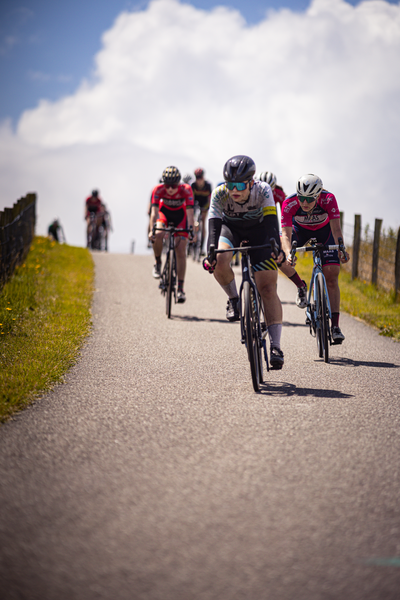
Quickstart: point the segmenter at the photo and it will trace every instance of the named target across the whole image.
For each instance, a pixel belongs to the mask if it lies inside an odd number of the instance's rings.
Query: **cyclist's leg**
[[[185,279],[186,267],[186,258],[187,238],[180,234],[181,235],[176,235],[175,240],[175,245],[177,268],[177,272],[178,282],[182,282],[181,289],[183,289],[183,284]]]
[[[283,364],[283,354],[281,350],[282,316],[282,306],[277,291],[277,285],[278,275],[277,266],[271,255],[271,249],[266,248],[257,250],[251,252],[251,260],[253,267],[256,284],[260,294],[263,303],[265,316],[271,348],[271,364],[272,368],[281,368]],[[249,240],[251,245],[261,245],[269,242],[268,235],[264,228],[257,228],[251,236]]]
[[[272,331],[272,326],[276,325],[281,326],[275,329],[276,337],[273,344],[271,338],[271,345],[280,348],[280,341],[282,326],[282,307],[281,302],[277,293],[277,284],[278,274],[277,270],[256,271],[255,276],[256,284],[263,302],[266,321],[268,326]]]

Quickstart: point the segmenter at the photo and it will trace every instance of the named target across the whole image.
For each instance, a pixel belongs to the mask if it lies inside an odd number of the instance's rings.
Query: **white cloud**
[[[54,216],[61,218],[69,243],[84,244],[83,200],[93,187],[99,187],[112,213],[115,231],[111,239],[111,250],[128,251],[133,238],[139,248],[145,248],[146,212],[149,195],[165,165],[176,164],[184,174],[201,165],[214,184],[220,181],[224,160],[237,153],[247,153],[255,159],[259,170],[273,170],[287,193],[293,193],[296,179],[305,172],[318,172],[328,189],[336,194],[346,221],[352,223],[354,213],[361,213],[365,223],[382,217],[386,226],[400,225],[400,207],[396,197],[396,163],[400,134],[400,6],[374,0],[353,7],[342,0],[315,0],[304,14],[287,10],[270,11],[262,22],[249,28],[238,12],[221,7],[206,12],[173,0],[154,0],[144,12],[122,13],[103,37],[103,47],[96,57],[96,75],[83,82],[75,94],[55,102],[42,101],[38,107],[23,114],[14,135],[6,123],[0,133],[0,198],[15,198],[34,189],[39,193],[38,232],[43,232]]]

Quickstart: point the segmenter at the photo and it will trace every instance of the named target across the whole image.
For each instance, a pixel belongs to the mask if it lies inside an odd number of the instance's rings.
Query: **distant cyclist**
[[[156,261],[153,270],[153,277],[160,278],[161,274],[161,260],[164,232],[157,232],[153,237],[152,230],[154,225],[165,228],[172,222],[176,228],[193,228],[193,194],[190,185],[181,182],[181,172],[174,166],[169,166],[163,172],[162,177],[163,183],[156,186],[153,190],[151,200],[150,228],[149,237],[153,242],[154,257]],[[180,304],[185,302],[184,282],[186,269],[186,249],[188,233],[176,233],[175,238],[175,246],[176,252],[178,285],[177,300]]]
[[[102,212],[101,210],[102,218],[102,224],[104,229],[104,233],[105,251],[108,251],[108,238],[109,232],[113,230],[112,226],[111,217],[110,213],[106,205],[103,202],[102,207]]]
[[[218,249],[227,249],[239,246],[242,241],[248,241],[249,245],[259,245],[268,244],[272,236],[280,247],[279,229],[275,205],[270,184],[254,179],[256,168],[254,161],[246,155],[238,155],[229,159],[224,166],[223,173],[225,183],[215,188],[212,194],[208,224],[209,228],[208,249],[212,243]],[[282,250],[276,258],[269,248],[264,248],[250,252],[251,263],[255,272],[255,280],[264,305],[271,348],[271,368],[281,369],[284,362],[284,356],[280,346],[282,327],[282,307],[277,292],[277,265],[285,258]],[[215,268],[214,276],[228,297],[226,317],[229,321],[239,321],[239,298],[234,273],[231,267],[232,252],[217,254],[217,260],[211,265],[206,258],[204,264],[205,269]]]
[[[299,247],[305,245],[311,238],[315,238],[320,243],[330,245],[338,245],[338,239],[343,236],[340,224],[340,213],[335,196],[323,188],[322,180],[316,175],[312,174],[307,174],[300,177],[296,185],[297,192],[288,197],[283,204],[282,211],[282,245],[287,257],[286,262],[280,266],[282,272],[286,274],[298,288],[296,302],[300,308],[305,308],[307,304],[307,285],[305,281],[301,280],[292,263],[290,254],[292,239],[296,240]],[[347,252],[343,254],[336,251],[324,251],[322,259],[323,269],[327,285],[332,314],[332,339],[335,344],[341,344],[345,338],[339,326],[340,306],[340,292],[338,280],[340,269],[340,262],[345,263],[350,259]]]
[[[199,206],[202,223],[202,228],[200,244],[201,255],[204,255],[204,247],[207,217],[209,209],[212,190],[211,184],[204,177],[204,170],[201,168],[197,168],[194,172],[195,176],[195,180],[191,185],[194,197],[194,207]]]
[[[98,221],[97,226],[99,226],[102,218],[101,214],[102,214],[103,201],[100,198],[98,190],[93,190],[90,196],[86,199],[85,204],[85,218],[87,225],[87,242],[88,248],[91,234],[91,226],[92,228],[91,219],[91,213],[95,214]]]
[[[265,171],[258,174],[258,179],[265,182],[269,184],[273,192],[273,196],[274,198],[275,204],[280,204],[281,208],[286,196],[281,186],[277,185],[277,179],[274,173],[269,171]]]
[[[58,219],[56,219],[49,225],[48,230],[48,236],[53,240],[60,243],[66,243],[66,241],[63,229]]]

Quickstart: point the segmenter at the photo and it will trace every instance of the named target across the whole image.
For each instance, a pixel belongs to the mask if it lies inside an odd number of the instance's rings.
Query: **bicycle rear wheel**
[[[317,299],[318,313],[317,317],[319,321],[317,331],[317,341],[319,352],[319,356],[324,358],[324,362],[329,362],[329,354],[328,331],[329,325],[327,304],[325,292],[324,278],[322,273],[318,273],[316,282],[317,290]]]
[[[262,363],[261,348],[258,333],[258,322],[256,306],[257,301],[253,290],[248,281],[246,281],[243,286],[244,306],[244,319],[246,343],[252,379],[253,387],[257,393],[260,389],[260,383],[262,383]]]

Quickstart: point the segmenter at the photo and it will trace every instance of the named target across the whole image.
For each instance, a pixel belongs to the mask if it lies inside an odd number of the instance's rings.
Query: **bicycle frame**
[[[264,357],[268,372],[269,366],[266,344],[267,327],[264,310],[263,303],[255,282],[254,273],[251,264],[249,254],[251,250],[262,248],[272,248],[276,254],[279,254],[279,249],[276,244],[275,240],[271,237],[271,243],[258,246],[247,246],[242,242],[239,248],[217,249],[211,244],[208,258],[209,262],[213,262],[216,254],[228,252],[241,252],[241,265],[242,279],[239,291],[239,310],[241,329],[241,343],[246,345],[251,369],[252,380],[254,389],[257,393],[263,380],[263,368],[262,363],[261,348],[263,349]]]
[[[157,231],[163,231],[168,237],[168,242],[166,258],[160,281],[159,287],[163,295],[166,295],[166,313],[169,319],[171,315],[172,296],[174,297],[174,301],[176,304],[176,278],[177,280],[176,265],[175,238],[175,234],[180,232],[189,233],[193,230],[186,228],[176,228],[173,223],[168,223],[168,227],[161,227],[153,226],[153,234]]]
[[[328,291],[325,277],[322,266],[322,252],[325,250],[342,250],[342,245],[326,245],[318,243],[314,238],[309,241],[310,245],[297,248],[297,243],[293,241],[291,254],[293,259],[297,252],[313,252],[313,268],[308,292],[306,312],[306,324],[310,326],[310,334],[317,339],[317,343],[320,357],[324,357],[326,363],[329,359],[328,341],[332,346],[331,325],[330,327],[332,315]],[[318,290],[322,285],[322,291]]]

